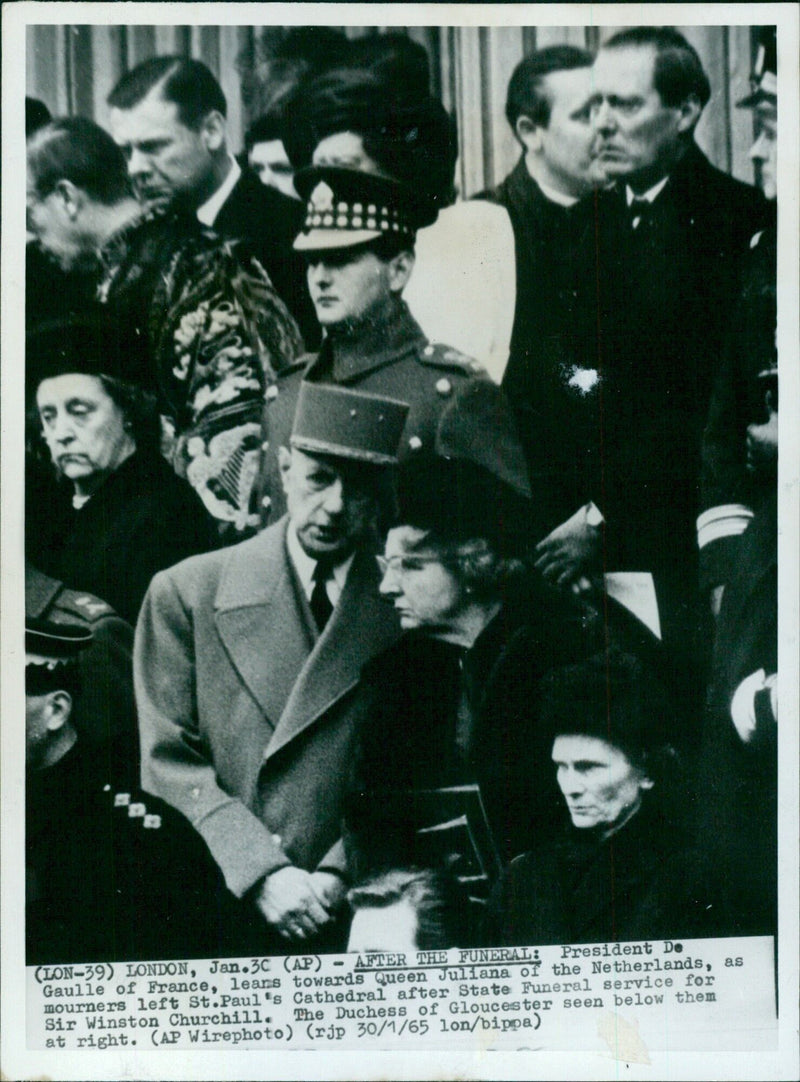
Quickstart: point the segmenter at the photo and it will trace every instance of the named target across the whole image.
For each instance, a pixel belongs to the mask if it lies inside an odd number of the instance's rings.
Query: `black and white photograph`
[[[800,351],[798,347],[798,5],[363,5],[18,3],[3,6],[2,404],[3,1077],[72,1079],[793,1078],[797,1076]]]

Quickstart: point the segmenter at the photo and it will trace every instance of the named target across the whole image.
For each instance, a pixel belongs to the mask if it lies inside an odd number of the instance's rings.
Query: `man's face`
[[[43,751],[47,743],[49,730],[48,725],[49,716],[48,709],[49,695],[26,695],[26,768],[36,768],[42,757]]]
[[[180,120],[178,105],[162,98],[157,87],[131,109],[111,108],[109,126],[112,136],[125,155],[134,188],[141,202],[151,209],[162,209],[175,201],[196,210],[214,191],[213,151],[220,148],[219,131],[204,122],[198,130],[191,129]]]
[[[593,87],[591,66],[577,69],[554,72],[543,78],[544,90],[551,102],[551,113],[548,127],[534,129],[538,136],[540,165],[544,171],[542,179],[557,191],[579,198],[605,179],[593,151],[595,134],[590,117],[590,103]]]
[[[645,191],[668,173],[680,154],[681,133],[692,127],[699,112],[699,105],[687,112],[678,107],[665,107],[653,83],[656,52],[652,47],[627,47],[600,51],[593,67],[594,94],[592,99],[591,118],[597,133],[596,150],[600,165],[610,180],[623,179],[638,191]]]
[[[758,107],[755,112],[755,123],[756,139],[750,151],[750,157],[757,164],[759,184],[767,199],[774,201],[777,197],[777,109],[773,106],[766,104]]]
[[[297,199],[298,196],[293,183],[294,171],[286,153],[282,140],[274,139],[253,144],[249,151],[248,158],[248,163],[250,167],[257,175],[263,184],[273,187],[288,197]]]
[[[579,829],[600,828],[607,833],[620,825],[636,811],[640,805],[643,791],[652,787],[652,783],[641,769],[633,765],[622,750],[599,738],[576,734],[556,736],[552,751],[552,759],[556,767],[558,784],[565,798],[573,825]]]
[[[396,277],[394,268],[396,260],[384,261],[371,251],[353,247],[306,253],[307,275],[309,290],[319,323],[324,327],[356,327],[377,317],[390,301]]]
[[[346,559],[358,544],[369,535],[377,520],[378,506],[374,468],[327,457],[317,457],[294,448],[281,448],[280,463],[289,516],[302,548],[313,559],[330,559],[335,562]]]
[[[400,619],[402,630],[420,630],[435,637],[446,638],[454,631],[454,622],[463,612],[469,601],[465,589],[451,571],[443,565],[440,555],[435,548],[426,543],[427,533],[409,524],[390,529],[386,542],[384,556],[379,562],[384,575],[379,588],[382,596],[392,601]]]
[[[123,412],[109,395],[98,377],[80,373],[69,373],[42,380],[38,388],[36,399],[43,434],[55,465],[62,474],[71,480],[79,492],[91,492],[135,450],[135,442],[126,428]]]
[[[78,219],[70,215],[62,193],[57,188],[44,198],[38,195],[30,171],[28,175],[26,204],[27,212],[27,229],[38,241],[42,248],[50,253],[65,271],[73,270],[89,258],[92,249],[83,241],[83,232]]]

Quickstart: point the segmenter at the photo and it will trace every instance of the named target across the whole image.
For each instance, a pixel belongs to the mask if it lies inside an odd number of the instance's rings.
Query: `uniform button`
[[[448,396],[452,391],[452,385],[448,379],[443,378],[436,382],[435,388],[438,394],[442,396]]]
[[[433,355],[435,351],[434,346],[429,344],[424,348],[423,353],[425,356],[429,357]]]
[[[199,798],[200,794],[200,789],[196,787],[191,790],[191,794],[192,798],[196,800]]]
[[[271,384],[266,391],[266,396],[267,400],[273,400],[278,397],[279,392],[276,384]]]
[[[264,441],[261,446],[261,450],[265,452],[268,451],[269,447],[269,441]]]
[[[422,445],[422,440],[417,436],[412,436],[408,442],[409,448],[414,451],[421,449]]]
[[[262,498],[261,505],[265,508],[269,508],[271,504],[271,499],[268,495]]]

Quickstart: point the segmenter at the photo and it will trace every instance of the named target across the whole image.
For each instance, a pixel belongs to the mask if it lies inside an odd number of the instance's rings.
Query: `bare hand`
[[[302,869],[289,865],[279,869],[267,876],[255,903],[269,924],[273,925],[278,932],[287,939],[302,940],[314,935],[330,921],[331,917],[322,904],[315,889],[312,875]]]
[[[320,902],[327,911],[331,913],[340,907],[344,899],[347,888],[342,878],[335,873],[323,871],[315,871],[311,876],[312,886]]]
[[[557,527],[536,546],[537,557],[535,565],[545,579],[561,587],[578,585],[578,593],[586,591],[594,572],[599,571],[602,535],[600,526],[590,525],[587,520],[587,507],[581,507],[571,518]]]

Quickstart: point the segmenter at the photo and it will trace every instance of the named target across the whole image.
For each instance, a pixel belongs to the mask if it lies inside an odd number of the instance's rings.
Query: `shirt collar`
[[[213,194],[196,212],[197,219],[205,226],[212,227],[222,207],[239,179],[241,175],[241,168],[233,156],[229,154],[230,169],[227,176],[221,185]]]
[[[294,527],[290,521],[287,529],[286,538],[287,548],[290,559],[299,579],[305,595],[309,600],[314,588],[314,572],[318,561],[309,556],[301,546]],[[355,553],[351,552],[345,560],[333,566],[332,571],[332,578],[336,591],[340,595],[344,587]]]
[[[552,188],[540,180],[535,180],[546,199],[561,206],[569,208],[580,202],[577,197],[573,197]]]
[[[647,201],[651,205],[666,185],[669,179],[669,175],[660,180],[658,183],[640,195],[636,195],[627,184],[625,190],[626,198],[626,203],[629,208],[635,199]]]

